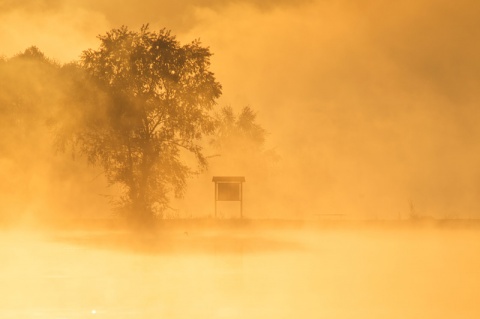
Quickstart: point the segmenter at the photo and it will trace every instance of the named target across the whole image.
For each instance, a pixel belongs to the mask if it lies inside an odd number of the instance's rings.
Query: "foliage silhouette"
[[[24,151],[33,152],[41,148],[42,135],[48,134],[46,127],[52,120],[56,111],[56,101],[61,92],[53,83],[57,83],[60,75],[60,66],[46,57],[37,47],[33,46],[9,59],[0,59],[0,133],[2,137],[0,141],[0,149],[2,156],[21,162],[24,157],[30,157]]]
[[[0,175],[5,176],[0,183],[0,215],[7,219],[18,220],[26,216],[37,216],[48,211],[42,209],[46,204],[48,195],[56,191],[49,188],[52,184],[50,179],[40,182],[45,176],[51,177],[51,172],[61,169],[53,147],[52,129],[64,101],[66,102],[63,80],[63,70],[61,65],[48,58],[36,47],[32,46],[10,58],[0,58]],[[49,189],[47,196],[40,195],[45,189]]]
[[[184,160],[185,153],[193,154],[200,170],[207,165],[199,142],[203,135],[213,133],[216,120],[209,114],[221,92],[221,86],[209,70],[211,52],[197,40],[182,46],[169,31],[163,29],[158,32],[151,32],[146,24],[137,33],[125,27],[114,29],[99,37],[101,43],[98,49],[84,51],[79,64],[107,96],[100,105],[94,116],[87,116],[88,121],[75,136],[75,143],[90,162],[101,166],[110,183],[123,185],[124,193],[119,201],[121,209],[128,217],[141,222],[147,222],[156,217],[161,217],[167,207],[171,195],[182,196],[188,176],[195,172]]]
[[[263,148],[267,134],[264,128],[257,123],[256,118],[256,114],[251,107],[248,106],[243,108],[239,114],[236,114],[231,106],[224,106],[216,116],[216,131],[211,142],[214,147],[218,149],[227,150],[231,148],[250,148],[258,151]]]

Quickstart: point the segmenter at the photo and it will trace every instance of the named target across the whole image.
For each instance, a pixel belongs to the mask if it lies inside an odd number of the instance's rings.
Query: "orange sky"
[[[480,2],[474,0],[446,1],[427,0],[388,2],[378,0],[228,1],[206,0],[173,2],[169,1],[121,1],[91,0],[40,0],[16,1],[0,0],[0,55],[10,56],[36,44],[48,56],[63,62],[77,59],[82,50],[98,46],[96,35],[123,24],[137,29],[142,23],[150,23],[153,28],[169,27],[183,43],[198,38],[214,52],[212,68],[225,90],[219,105],[230,104],[237,108],[249,105],[258,111],[259,120],[270,133],[268,147],[275,148],[282,158],[272,183],[285,182],[269,198],[282,206],[306,216],[314,212],[342,212],[349,215],[393,218],[408,214],[408,202],[413,201],[422,214],[449,217],[480,217],[480,173],[479,118],[480,50]],[[255,176],[248,176],[247,181],[255,181]]]

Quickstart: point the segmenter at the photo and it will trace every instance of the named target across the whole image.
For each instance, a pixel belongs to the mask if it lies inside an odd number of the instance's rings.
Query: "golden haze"
[[[175,224],[150,238],[136,237],[120,227],[61,227],[40,233],[36,226],[19,231],[2,230],[0,237],[0,317],[5,318],[133,318],[162,316],[172,318],[263,318],[267,317],[404,318],[478,318],[480,310],[477,301],[480,272],[478,227],[463,223],[433,228],[406,223],[352,224],[348,220],[369,219],[407,220],[413,212],[425,218],[479,219],[480,206],[479,86],[480,62],[480,2],[474,0],[440,1],[427,0],[391,2],[377,0],[231,1],[206,0],[173,2],[163,1],[52,0],[0,1],[0,55],[10,57],[35,44],[49,57],[63,63],[78,59],[82,50],[99,46],[95,36],[123,24],[135,29],[148,22],[154,29],[167,27],[184,43],[198,37],[213,51],[212,68],[224,90],[218,106],[230,105],[238,109],[248,104],[258,111],[258,120],[269,132],[266,148],[275,150],[280,158],[266,167],[253,162],[222,162],[222,157],[212,157],[210,170],[191,181],[184,200],[173,203],[183,217],[211,217],[213,206],[212,175],[246,175],[244,215],[251,218],[318,219],[330,214],[342,214],[344,222],[329,224],[257,224],[232,227],[228,222],[211,225]],[[93,218],[110,216],[108,200],[117,190],[107,187],[99,171],[66,154],[52,154],[48,132],[33,130],[32,134],[45,137],[45,143],[13,145],[2,128],[1,145],[20,154],[21,162],[0,156],[0,208],[7,216],[22,213],[25,220],[41,217]]]

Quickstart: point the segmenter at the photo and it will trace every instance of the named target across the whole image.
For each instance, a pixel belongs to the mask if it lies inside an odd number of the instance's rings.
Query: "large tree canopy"
[[[88,121],[77,135],[77,142],[82,152],[93,163],[101,165],[109,181],[123,186],[125,190],[121,205],[134,219],[147,220],[163,212],[168,204],[170,194],[180,195],[184,189],[187,177],[194,171],[181,158],[184,151],[194,154],[200,167],[205,166],[206,162],[198,142],[203,134],[213,133],[215,121],[210,112],[221,93],[221,86],[209,69],[211,52],[198,41],[182,46],[169,31],[163,29],[158,32],[149,31],[148,25],[142,27],[138,33],[125,27],[114,29],[99,38],[101,42],[98,49],[84,51],[79,64],[108,96],[96,111],[96,116],[85,117]]]

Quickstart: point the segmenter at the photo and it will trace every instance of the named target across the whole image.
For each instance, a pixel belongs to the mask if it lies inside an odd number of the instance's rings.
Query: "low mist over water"
[[[230,223],[203,223],[172,223],[162,231],[141,236],[120,230],[82,229],[13,232],[2,232],[0,248],[1,263],[0,312],[2,318],[189,318],[290,318],[294,317],[311,318],[325,317],[346,318],[477,318],[480,314],[477,300],[480,284],[479,227],[455,224],[419,225],[392,223],[338,223],[304,224],[284,222]]]

